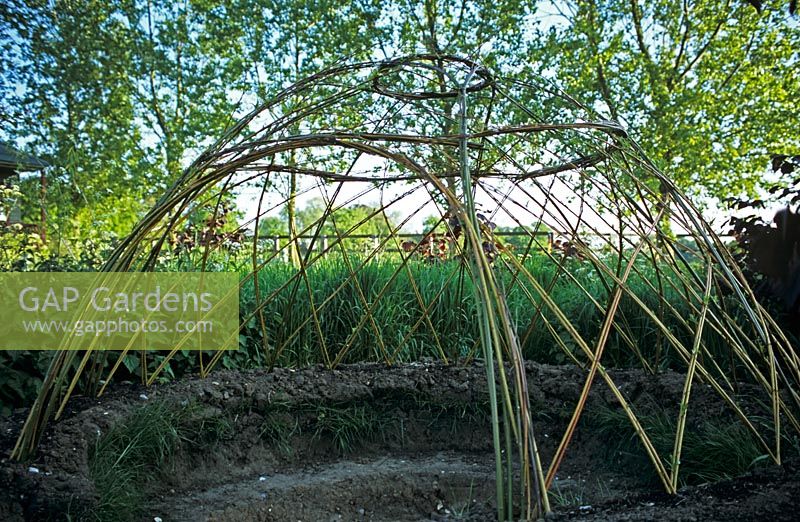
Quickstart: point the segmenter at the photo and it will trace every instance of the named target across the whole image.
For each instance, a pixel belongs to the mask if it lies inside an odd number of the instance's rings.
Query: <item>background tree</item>
[[[403,54],[423,53],[433,55],[445,54],[458,55],[478,61],[490,67],[502,70],[514,68],[519,57],[523,56],[530,40],[531,16],[535,8],[533,3],[518,0],[479,1],[453,0],[406,0],[397,4],[398,15],[392,18],[391,42],[380,42],[380,48],[386,55],[387,49],[397,49]],[[450,134],[458,132],[456,97],[429,101],[435,110],[430,112],[438,117],[427,125],[433,133]],[[457,155],[455,149],[451,157],[436,156],[426,159],[434,172],[454,172]],[[443,92],[453,90],[453,81],[442,73],[432,75],[426,90],[430,92]],[[457,193],[457,179],[451,177],[444,180],[452,192]]]
[[[99,2],[88,0],[80,2],[56,1],[11,2],[0,7],[0,67],[4,72],[0,85],[5,137],[21,139],[56,167],[50,173],[49,216],[51,226],[78,241],[99,231],[116,235],[127,233],[138,218],[176,177],[187,154],[228,126],[237,102],[230,97],[241,87],[240,51],[231,39],[221,39],[213,30],[216,20],[225,16],[225,7],[204,2],[117,1]]]
[[[140,184],[134,181],[148,171],[146,151],[134,145],[143,139],[135,122],[134,102],[126,85],[130,62],[128,50],[122,45],[124,26],[113,16],[114,8],[103,2],[89,2],[80,6],[70,3],[51,10],[45,2],[31,3],[13,2],[0,7],[0,60],[2,97],[0,103],[5,137],[23,139],[40,155],[59,167],[50,172],[50,190],[49,221],[58,233],[61,226],[75,227],[70,222],[80,207],[102,203],[107,198],[116,198],[121,194],[139,190]]]
[[[721,198],[754,190],[762,176],[770,152],[797,143],[798,107],[800,88],[797,50],[800,39],[798,27],[787,19],[780,2],[765,3],[761,15],[745,3],[728,0],[693,0],[644,2],[640,0],[579,0],[552,3],[555,22],[541,37],[541,44],[532,58],[543,56],[552,63],[558,80],[572,95],[627,125],[648,154],[657,160],[678,185],[694,193]]]
[[[374,40],[379,39],[382,31],[377,25],[382,3],[376,0],[361,0],[344,4],[330,0],[298,0],[274,1],[242,0],[237,7],[237,12],[248,13],[244,18],[232,18],[228,23],[241,28],[241,43],[251,82],[250,90],[260,100],[267,99],[283,88],[317,72],[333,63],[344,59],[363,60],[372,57]],[[282,181],[274,182],[285,196],[287,228],[294,236],[298,231],[296,199],[298,189],[296,173],[289,173]],[[290,258],[294,264],[299,262],[298,246],[294,243],[289,246]],[[291,151],[285,164],[293,167],[296,162],[295,153]],[[279,112],[290,112],[293,106],[278,107]],[[295,133],[300,131],[299,123],[292,129]],[[302,101],[294,99],[290,103],[296,105]]]
[[[759,2],[760,12],[745,0],[570,0],[532,3],[519,0],[407,0],[397,3],[363,0],[343,4],[327,0],[146,0],[74,1],[14,0],[0,4],[0,137],[26,148],[57,166],[48,173],[50,186],[48,212],[51,231],[76,238],[125,234],[195,154],[237,115],[289,84],[338,60],[383,59],[414,52],[472,55],[496,70],[530,78],[553,77],[571,94],[606,115],[626,123],[640,143],[682,187],[693,192],[720,198],[756,189],[770,153],[797,149],[800,29],[786,13],[785,1]],[[453,133],[453,99],[437,100],[432,132]],[[274,184],[291,201],[298,190],[290,175]],[[447,158],[428,158],[431,167],[447,170]],[[446,89],[444,78],[432,76],[430,89]],[[293,203],[288,203],[287,222],[295,221]],[[522,100],[523,104],[538,109],[539,99]]]

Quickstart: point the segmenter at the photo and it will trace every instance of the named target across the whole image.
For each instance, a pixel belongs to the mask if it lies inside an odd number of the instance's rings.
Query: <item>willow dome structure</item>
[[[511,380],[499,371],[498,396],[493,398],[496,448],[500,441],[497,419],[506,416],[524,464],[528,507],[546,509],[546,489],[565,453],[592,386],[608,386],[635,427],[666,490],[675,492],[692,383],[701,382],[717,392],[775,461],[780,461],[781,424],[796,430],[798,360],[779,328],[756,302],[734,259],[691,202],[645,155],[620,124],[606,120],[544,81],[501,77],[477,63],[460,57],[421,55],[390,61],[339,65],[299,82],[258,107],[197,158],[107,261],[104,271],[158,271],[174,254],[174,240],[189,222],[219,218],[248,193],[253,199],[240,222],[248,267],[241,282],[251,300],[241,326],[259,340],[262,365],[282,364],[304,334],[329,368],[350,360],[369,358],[391,363],[429,355],[454,363],[480,356],[487,362],[489,383],[494,384],[493,364],[511,364]],[[585,370],[582,393],[552,463],[539,463],[530,418],[523,361],[532,344],[549,345],[563,361]],[[612,347],[615,355],[654,373],[667,366],[686,373],[683,399],[675,408],[676,437],[672,455],[658,454],[624,393],[603,366]],[[280,244],[260,234],[262,220],[313,195],[324,201],[322,216]],[[65,400],[57,385],[78,378],[70,368],[75,352],[64,352],[56,362],[28,423],[35,427]],[[393,332],[376,317],[400,281],[412,290],[413,328]],[[473,342],[455,347],[442,327],[438,307],[445,299],[465,317]],[[348,277],[324,291],[311,284],[312,274],[332,255],[338,255]],[[223,240],[194,244],[191,270],[213,270],[215,257],[227,248]],[[564,286],[572,288],[593,320],[584,323],[551,295]],[[446,285],[431,293],[422,287],[421,275],[430,263],[452,268]],[[740,405],[737,380],[757,384],[765,410],[757,413]],[[370,264],[391,251],[397,261],[385,279],[361,277]],[[286,279],[279,288],[266,287],[258,274],[273,263],[286,263]],[[338,212],[366,201],[371,211],[360,223],[342,228]],[[395,235],[430,214],[436,218],[419,241],[404,241]],[[359,236],[359,224],[377,219],[392,233],[368,241]],[[496,233],[495,223],[504,223],[526,235],[512,245]],[[510,298],[522,303],[529,316],[512,316],[506,303]],[[222,354],[212,352],[199,362],[208,373]],[[167,354],[146,377],[151,383],[174,354]],[[526,259],[534,254],[541,267],[534,275]],[[347,291],[350,300],[345,319],[340,296]],[[286,326],[292,311],[300,317],[291,329]],[[756,422],[755,415],[766,415],[770,422]],[[22,437],[23,446],[37,439]]]

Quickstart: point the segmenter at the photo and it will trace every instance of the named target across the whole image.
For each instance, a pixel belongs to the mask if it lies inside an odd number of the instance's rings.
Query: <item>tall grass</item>
[[[722,417],[699,420],[692,430],[687,430],[681,461],[681,485],[713,482],[738,476],[760,464],[768,461],[768,457],[751,433],[741,423]],[[638,477],[648,483],[655,484],[659,481],[648,462],[648,458],[625,413],[619,409],[603,407],[588,414],[590,427],[601,437],[610,442],[606,449],[610,460],[624,464],[626,469],[639,470]],[[669,455],[673,446],[676,427],[675,420],[663,410],[640,416],[640,421],[660,455]]]
[[[403,269],[399,256],[368,260],[353,278],[340,255],[331,254],[306,269],[326,348],[334,352],[351,343],[342,362],[384,361],[379,339],[395,362],[411,362],[426,357],[441,358],[439,348],[450,361],[479,357],[477,311],[471,279],[466,266],[455,260],[433,264],[413,259]],[[264,349],[264,334],[258,317],[252,314],[257,302],[252,278],[244,282],[240,295],[240,313],[243,320],[239,350],[225,353],[219,363],[229,369],[261,368],[267,365],[301,367],[324,362],[321,339],[312,319],[312,302],[301,278],[287,284],[299,272],[293,265],[274,260],[258,272],[266,330],[268,351]],[[506,292],[506,301],[526,360],[560,365],[571,361],[562,344],[580,359],[579,348],[547,307],[541,307],[541,317],[534,321],[540,304],[526,279],[499,263],[494,267]],[[586,340],[597,336],[605,313],[594,305],[575,281],[600,303],[608,301],[608,289],[591,265],[577,259],[568,260],[563,269],[575,279],[557,273],[558,267],[542,253],[527,256],[523,265],[544,287]],[[623,296],[618,314],[620,328],[625,331],[645,360],[654,361],[659,350],[658,366],[682,368],[680,359],[667,346],[656,325],[629,296]],[[684,296],[665,284],[664,295],[678,313],[666,313],[665,322],[682,342],[690,345],[692,335],[677,320],[692,315]],[[613,331],[604,355],[604,363],[610,367],[641,367],[641,362],[617,331]],[[653,310],[658,309],[658,298],[650,287],[656,285],[654,272],[642,266],[639,274],[633,274],[628,285]],[[196,370],[197,356],[193,353],[177,353],[168,364],[164,378],[174,378]],[[117,378],[135,378],[141,366],[138,354],[131,354]],[[358,328],[366,314],[359,287],[372,311],[373,321]],[[712,341],[713,332],[705,332],[706,343],[723,353],[722,340]],[[3,396],[15,381],[0,386],[0,404],[20,401],[3,401]],[[151,372],[164,356],[155,354],[150,362]],[[359,266],[362,260],[352,257],[351,266]],[[26,398],[37,393],[35,386]],[[19,379],[31,372],[24,370]]]
[[[478,313],[468,268],[457,260],[433,264],[412,260],[404,270],[397,259],[367,261],[353,276],[341,257],[333,255],[310,266],[305,273],[312,291],[308,292],[297,269],[286,263],[270,263],[258,272],[260,291],[266,302],[262,310],[269,351],[278,355],[274,363],[279,366],[304,366],[323,362],[322,344],[331,354],[349,346],[341,362],[380,361],[390,354],[393,362],[418,360],[423,357],[439,357],[440,346],[448,359],[457,360],[478,356]],[[506,292],[506,300],[525,359],[561,365],[571,359],[562,346],[579,353],[569,335],[561,329],[555,316],[535,299],[536,292],[510,269],[497,265],[497,275]],[[591,266],[578,260],[569,260],[565,269],[574,279],[557,274],[557,267],[544,255],[532,255],[525,260],[524,266],[542,285],[551,288],[550,295],[586,340],[595,338],[601,328],[604,311],[593,304],[576,284],[575,279],[600,303],[608,301],[609,289]],[[626,296],[621,300],[618,323],[646,360],[652,360],[655,350],[663,351],[659,364],[665,368],[674,362],[654,323],[631,298]],[[243,326],[239,353],[228,356],[232,366],[236,360],[260,363],[265,359],[263,329],[257,317],[253,316]],[[679,339],[691,345],[692,333],[683,327],[680,320],[690,316],[691,311],[684,298],[672,287],[665,289],[666,298],[675,309],[665,313],[664,320]],[[611,366],[641,365],[640,359],[625,342],[618,330],[610,336],[606,352],[607,364]],[[652,309],[658,309],[658,298],[652,291],[655,275],[643,273],[631,276],[629,283],[634,293]],[[257,302],[251,278],[241,289],[240,312],[243,318],[251,316]],[[311,316],[314,306],[320,323],[321,336]],[[363,324],[367,307],[372,309],[370,323]]]
[[[97,500],[88,519],[100,522],[141,520],[144,515],[142,510],[147,500],[147,495],[161,487],[159,483],[170,470],[176,452],[182,447],[206,448],[220,441],[232,438],[234,434],[234,424],[225,417],[207,417],[195,401],[180,405],[158,400],[133,410],[123,421],[116,423],[107,433],[99,434],[89,453],[89,475],[96,488]]]
[[[179,424],[184,411],[176,410],[161,401],[136,410],[129,418],[113,427],[110,432],[99,436],[90,453],[89,471],[98,493],[98,500],[92,517],[99,521],[122,520],[136,520],[141,514],[140,510],[145,500],[145,485],[156,481],[158,470],[171,459],[181,438]]]

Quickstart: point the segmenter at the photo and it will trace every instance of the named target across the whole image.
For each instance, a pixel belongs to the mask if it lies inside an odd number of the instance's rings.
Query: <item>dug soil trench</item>
[[[432,361],[388,367],[375,364],[348,365],[332,371],[317,367],[298,370],[217,372],[207,379],[191,378],[146,389],[134,384],[119,384],[101,399],[75,398],[66,417],[50,425],[35,458],[22,464],[7,459],[26,412],[21,410],[0,422],[0,520],[116,520],[321,521],[488,520],[494,517],[494,465],[484,369],[482,365],[448,366]],[[709,485],[686,486],[675,496],[665,496],[636,440],[620,421],[622,410],[602,380],[597,382],[578,430],[550,491],[556,519],[607,520],[749,520],[766,513],[770,520],[794,520],[791,504],[800,490],[797,466],[770,467],[764,458],[744,477]],[[527,363],[527,371],[536,434],[544,463],[548,465],[579,395],[585,374],[578,369]],[[635,369],[609,372],[641,418],[675,414],[683,386],[683,376],[668,371],[653,377]],[[709,387],[698,382],[693,391],[688,426],[704,426],[711,418],[720,425],[735,425],[735,417]],[[758,408],[758,394],[748,386],[738,388],[740,397],[752,397],[752,408]],[[701,482],[688,462],[689,481]]]

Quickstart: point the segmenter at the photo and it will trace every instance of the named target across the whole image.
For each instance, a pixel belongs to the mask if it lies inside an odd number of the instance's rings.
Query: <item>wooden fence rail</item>
[[[538,245],[551,250],[554,246],[558,237],[568,238],[570,234],[547,231],[504,231],[494,233],[494,235],[501,238],[516,237],[526,237],[531,239],[525,249],[534,247],[534,237],[545,237],[545,242]],[[288,261],[289,250],[286,246],[292,238],[288,235],[272,235],[259,237],[259,243],[270,245],[272,252],[276,254],[280,253],[284,261]],[[403,251],[396,246],[406,240],[421,241],[427,236],[423,233],[400,233],[391,235],[396,241],[387,242],[382,251],[388,253],[397,253]],[[386,236],[363,234],[348,234],[345,239],[354,240],[364,240],[365,254],[378,249]],[[331,239],[336,239],[338,236],[325,235],[316,236],[315,246],[320,253],[328,252]],[[306,250],[307,246],[315,237],[311,234],[305,234],[295,237],[300,243],[300,248]],[[687,234],[677,234],[677,237],[692,237]],[[599,236],[599,234],[583,234],[583,236]],[[635,234],[626,234],[632,237],[639,237]],[[734,237],[723,234],[718,237]]]

